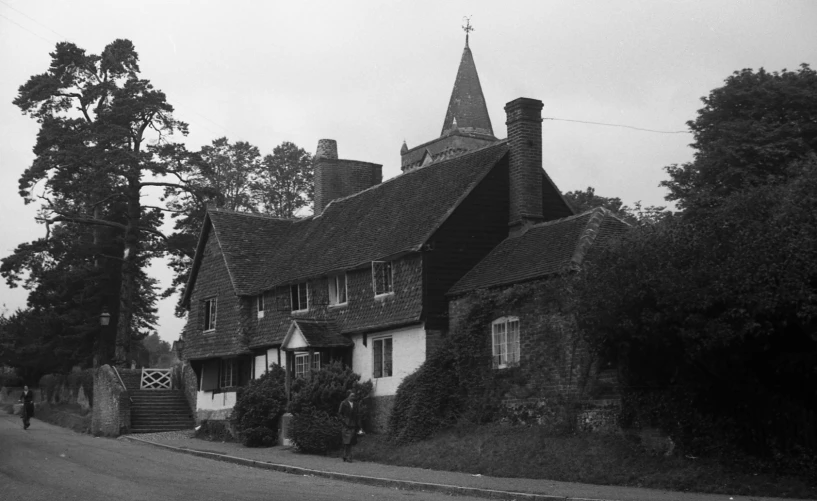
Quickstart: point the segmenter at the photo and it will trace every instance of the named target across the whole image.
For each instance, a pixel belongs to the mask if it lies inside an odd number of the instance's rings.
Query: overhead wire
[[[54,42],[40,35],[20,24],[8,17],[1,13],[0,12],[0,16],[8,21],[24,30],[46,42],[49,44],[53,44]]]
[[[548,117],[544,120],[549,120],[570,122],[604,126],[624,128],[640,131],[665,134],[686,134],[691,132],[686,130],[676,131],[666,131],[643,128],[626,125],[605,123],[588,121],[577,120],[549,117]]]
[[[4,1],[0,0],[0,3],[13,10],[33,22],[50,31],[59,37],[64,40],[69,40],[68,38],[45,25],[21,11]]]

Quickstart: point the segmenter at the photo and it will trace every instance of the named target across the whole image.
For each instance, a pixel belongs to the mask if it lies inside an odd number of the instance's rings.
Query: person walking
[[[356,444],[357,435],[362,433],[360,422],[360,405],[358,397],[354,390],[349,390],[346,399],[341,402],[338,413],[341,421],[342,430],[343,452],[342,458],[344,462],[352,462],[352,446]]]
[[[30,425],[30,420],[34,413],[34,405],[33,401],[34,397],[33,392],[29,390],[29,388],[26,384],[20,397],[19,401],[23,403],[22,413],[22,417],[24,429],[27,429]]]

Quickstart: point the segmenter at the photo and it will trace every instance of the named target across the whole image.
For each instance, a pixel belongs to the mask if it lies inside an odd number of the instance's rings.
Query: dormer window
[[[301,283],[294,284],[290,287],[291,295],[291,312],[301,312],[309,310],[308,295],[308,290],[306,281]]]
[[[262,293],[256,297],[257,314],[257,318],[260,319],[264,318],[264,312],[265,308],[264,299],[264,294]]]
[[[330,306],[342,305],[347,303],[347,278],[345,274],[340,274],[329,277],[329,302]]]
[[[393,270],[392,261],[372,261],[372,269],[373,287],[375,296],[390,294],[394,293],[393,286]]]

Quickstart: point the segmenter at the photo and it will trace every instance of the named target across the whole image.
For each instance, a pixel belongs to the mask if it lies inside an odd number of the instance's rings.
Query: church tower
[[[466,32],[466,41],[446,113],[440,137],[410,149],[404,142],[401,151],[401,169],[405,171],[441,160],[451,158],[472,150],[477,149],[497,141],[493,131],[485,100],[469,43],[469,33],[474,30],[469,21],[463,28]]]

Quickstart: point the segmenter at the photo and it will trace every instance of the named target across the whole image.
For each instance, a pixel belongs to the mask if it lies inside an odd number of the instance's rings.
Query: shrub
[[[240,434],[242,444],[247,447],[269,447],[275,445],[277,442],[277,433],[271,429],[266,427],[256,427],[243,430]]]
[[[456,417],[460,407],[457,391],[457,376],[454,366],[454,358],[450,350],[442,349],[432,355],[423,366],[412,374],[405,378],[398,388],[393,409],[389,417],[388,426],[388,435],[398,443],[406,443],[424,439],[440,428],[456,421]]]
[[[239,389],[236,402],[231,419],[243,444],[252,447],[267,445],[274,445],[279,419],[286,409],[285,370],[279,366],[273,365],[270,370],[259,378],[251,381],[247,386]],[[267,429],[269,433],[262,432]]]
[[[324,452],[337,449],[341,443],[339,422],[337,415],[340,404],[345,398],[349,390],[354,390],[360,395],[369,395],[373,388],[372,382],[359,383],[360,375],[338,362],[334,362],[320,370],[312,370],[307,378],[297,378],[292,383],[292,399],[289,410],[293,415],[290,432],[290,436],[298,449],[307,452]],[[364,398],[360,403],[361,421],[366,422],[368,414],[368,404]]]
[[[340,421],[334,413],[330,413],[311,407],[301,408],[300,414],[294,415],[289,434],[299,451],[309,453],[325,453],[329,451],[338,449],[342,445]]]
[[[210,441],[232,442],[234,438],[229,428],[229,423],[221,420],[203,420],[200,425],[196,430],[194,434],[195,438],[198,438]]]

